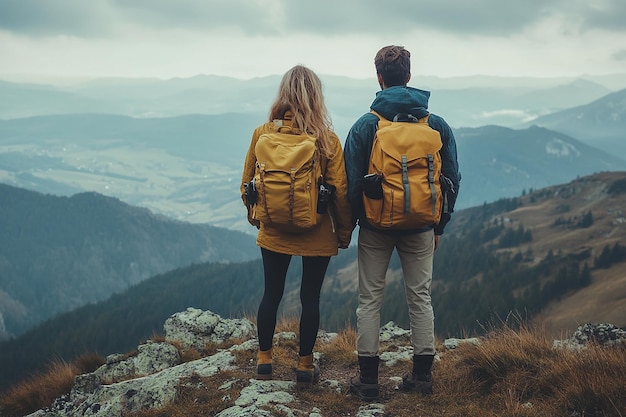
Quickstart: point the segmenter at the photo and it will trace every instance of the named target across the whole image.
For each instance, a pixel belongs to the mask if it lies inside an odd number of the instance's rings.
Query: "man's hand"
[[[440,235],[435,235],[434,238],[434,250],[437,250],[439,243]]]

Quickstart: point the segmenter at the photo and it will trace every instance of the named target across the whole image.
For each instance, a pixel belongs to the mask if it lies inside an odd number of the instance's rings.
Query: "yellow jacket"
[[[275,252],[297,256],[331,256],[336,255],[340,244],[347,246],[350,241],[353,228],[351,211],[347,196],[347,179],[344,162],[342,146],[337,136],[333,132],[332,137],[333,142],[332,151],[334,156],[325,162],[326,170],[324,174],[324,181],[336,187],[328,212],[323,217],[322,223],[310,230],[302,233],[288,233],[277,230],[270,225],[260,224],[251,218],[252,210],[248,207],[248,221],[259,229],[256,242],[258,246]],[[245,192],[243,184],[248,182],[254,177],[256,164],[255,147],[258,139],[262,134],[277,130],[274,123],[268,122],[256,128],[252,136],[251,144],[247,153],[243,169],[241,188],[242,202],[246,205]],[[287,114],[285,125],[289,125],[290,121]]]

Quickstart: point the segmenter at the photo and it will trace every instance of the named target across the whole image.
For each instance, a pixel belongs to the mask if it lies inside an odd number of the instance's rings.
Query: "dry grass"
[[[427,398],[411,395],[399,393],[387,403],[386,410],[390,415],[402,417],[412,415],[435,416],[460,416],[477,415],[489,417],[538,417],[542,416],[615,417],[626,417],[626,349],[593,346],[581,351],[556,350],[540,330],[527,328],[513,329],[505,327],[496,330],[492,330],[479,346],[462,345],[454,351],[443,354],[442,360],[436,363],[434,371],[435,381],[435,395]]]
[[[318,344],[317,349],[322,355],[324,363],[332,363],[338,366],[351,367],[356,365],[357,359],[355,354],[356,338],[357,336],[355,328],[348,326],[327,344]]]
[[[0,396],[0,409],[4,417],[24,416],[40,409],[51,405],[54,399],[70,392],[73,385],[75,376],[85,373],[92,372],[104,363],[104,359],[97,354],[83,354],[72,363],[56,360],[50,363],[46,370],[19,383]]]
[[[297,404],[294,404],[297,408],[306,412],[305,416],[310,414],[313,408],[319,409],[322,416],[329,417],[340,417],[352,415],[356,415],[355,411],[363,404],[354,397],[343,392],[339,392],[318,386],[312,388],[304,390],[298,390],[295,395],[297,396]]]
[[[626,349],[608,349],[597,346],[593,346],[580,353],[565,352],[560,356],[559,361],[550,368],[546,379],[554,388],[554,396],[559,404],[563,404],[568,409],[585,411],[587,416],[599,415],[626,416]]]
[[[399,392],[396,381],[389,377],[399,377],[410,368],[410,363],[402,363],[394,367],[380,366],[381,403],[385,405],[385,416],[403,417],[414,416],[431,417],[435,416],[528,417],[558,416],[571,417],[626,417],[626,349],[592,346],[580,351],[568,351],[554,348],[543,330],[521,326],[515,329],[505,326],[497,329],[492,329],[479,345],[461,344],[455,351],[445,351],[438,345],[441,360],[434,364],[434,395],[427,397]],[[300,411],[295,415],[308,415],[316,407],[324,417],[356,415],[360,406],[367,405],[348,394],[349,379],[357,372],[355,349],[356,331],[349,327],[328,343],[317,342],[316,350],[322,354],[321,362],[322,380],[329,379],[337,380],[340,384],[339,390],[329,388],[321,384],[310,389],[296,390],[292,393],[296,399],[289,407]],[[191,377],[182,381],[175,402],[159,410],[144,410],[124,417],[173,417],[214,416],[221,411],[233,406],[241,391],[256,374],[256,352],[236,351],[237,370],[221,372],[210,378]],[[280,339],[274,346],[274,380],[294,380],[297,355],[297,341]],[[20,397],[13,395],[14,404],[36,404],[31,397],[42,390],[33,382],[30,387],[22,386]],[[297,319],[280,322],[276,331],[297,331]],[[62,374],[60,370],[52,371],[46,385],[57,385],[52,376]],[[384,350],[395,350],[398,346],[391,344],[380,346]],[[269,405],[268,410],[278,416],[283,412]],[[223,347],[216,345],[207,348],[206,354]],[[23,415],[26,411],[14,412],[5,416]]]
[[[277,321],[276,328],[276,333],[283,332],[293,332],[298,334],[299,330],[299,318],[295,316],[284,316]]]
[[[180,356],[183,363],[190,362],[202,358],[203,355],[197,349],[190,347],[186,346],[182,343],[177,341],[170,342],[178,351]]]

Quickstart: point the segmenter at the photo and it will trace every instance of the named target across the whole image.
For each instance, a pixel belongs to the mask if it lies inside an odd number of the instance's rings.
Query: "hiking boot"
[[[350,392],[362,400],[371,401],[378,399],[379,393],[378,374],[379,356],[364,356],[358,355],[359,371],[359,375],[350,379]]]
[[[373,401],[378,399],[379,395],[379,385],[377,382],[369,383],[363,382],[360,376],[353,376],[350,381],[350,387],[349,385],[350,392],[362,400],[367,401]]]
[[[268,380],[272,379],[272,371],[273,373],[272,364],[272,350],[271,347],[268,351],[263,351],[259,350],[257,354],[257,379],[262,380]]]
[[[311,386],[315,384],[319,381],[320,375],[320,370],[318,364],[313,363],[313,355],[300,356],[299,358],[296,370],[296,381],[297,387],[302,388],[306,388]]]
[[[421,374],[409,373],[404,375],[402,379],[401,390],[407,392],[416,392],[423,395],[433,395],[433,389],[432,374]]]

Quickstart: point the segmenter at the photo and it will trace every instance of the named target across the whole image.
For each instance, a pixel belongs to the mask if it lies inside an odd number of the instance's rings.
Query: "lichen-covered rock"
[[[469,343],[475,345],[479,345],[481,341],[477,338],[467,338],[463,339],[453,338],[449,338],[444,340],[443,345],[446,349],[451,350],[458,348],[460,344]]]
[[[389,321],[388,323],[381,327],[380,332],[380,342],[385,342],[393,340],[410,341],[411,331],[409,330],[403,329],[395,324],[393,321]]]
[[[370,403],[372,404],[367,404],[360,407],[356,416],[357,417],[381,417],[385,415],[385,408],[383,404],[377,403]]]
[[[97,369],[95,373],[104,381],[114,382],[137,377],[149,375],[174,366],[181,362],[181,358],[177,349],[169,343],[164,343],[148,341],[147,343],[139,346],[137,354],[126,359],[119,360],[118,355],[113,355],[107,358],[106,364]]]
[[[182,343],[184,346],[194,348],[202,351],[208,342],[219,343],[234,339],[246,340],[254,337],[257,332],[253,323],[246,319],[223,319],[219,315],[209,311],[204,311],[189,307],[186,311],[177,313],[168,318],[164,325],[164,329],[166,337],[166,341],[176,341]]]
[[[286,405],[294,401],[294,396],[290,393],[295,387],[295,383],[290,381],[280,381],[274,380],[266,381],[262,381],[251,379],[250,384],[241,391],[239,398],[235,401],[235,405],[217,414],[217,417],[266,416],[272,416],[273,414],[267,410],[267,405],[272,406],[282,411],[285,416],[293,416],[293,413]]]
[[[334,332],[327,332],[323,330],[319,330],[317,336],[317,340],[323,343],[328,343],[338,336],[338,333]]]
[[[396,351],[388,351],[382,352],[379,356],[381,362],[390,367],[395,365],[399,362],[406,361],[412,361],[413,353],[413,346],[398,346]]]
[[[626,330],[619,328],[612,324],[605,323],[599,324],[586,323],[578,328],[569,339],[561,340],[556,340],[552,343],[554,347],[570,349],[573,350],[584,349],[588,344],[593,343],[605,346],[626,345]]]
[[[171,367],[147,376],[132,379],[108,385],[104,384],[97,385],[92,392],[87,392],[76,389],[72,390],[71,394],[60,398],[55,401],[50,409],[37,411],[29,417],[77,417],[82,416],[105,417],[120,416],[125,413],[165,406],[174,400],[180,380],[191,376],[208,377],[222,371],[234,368],[235,358],[229,351],[223,351],[209,357]]]

